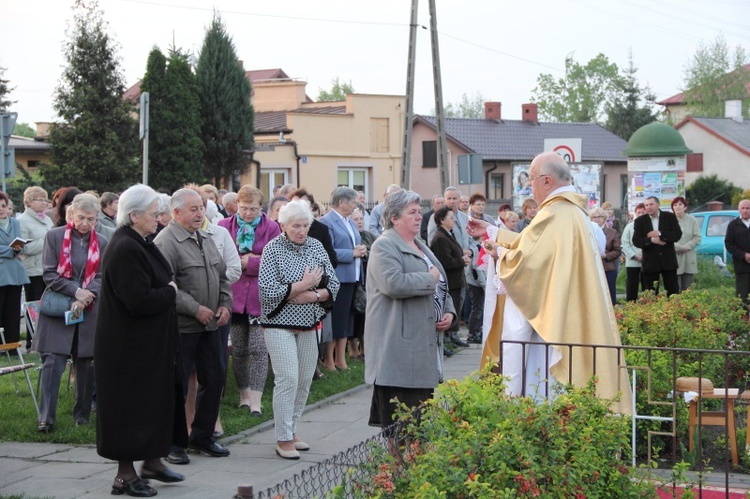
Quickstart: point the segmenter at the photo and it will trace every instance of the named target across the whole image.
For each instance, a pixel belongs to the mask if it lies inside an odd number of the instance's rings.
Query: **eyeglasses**
[[[527,185],[531,185],[535,179],[543,177],[548,177],[551,175],[545,174],[541,174],[543,175],[531,176],[527,181]]]
[[[590,218],[595,219],[604,219],[607,217],[603,216],[593,216]]]
[[[239,205],[238,210],[243,213],[257,213],[261,210],[260,209],[259,207],[254,207],[252,208],[244,206],[240,206]]]

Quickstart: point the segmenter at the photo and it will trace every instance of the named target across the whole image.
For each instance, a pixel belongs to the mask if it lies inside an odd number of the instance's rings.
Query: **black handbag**
[[[40,313],[52,317],[64,318],[65,312],[70,310],[72,304],[73,298],[67,295],[54,291],[47,287],[43,293],[40,302]]]
[[[365,287],[361,282],[356,282],[354,295],[352,303],[352,308],[356,314],[364,315],[366,310],[367,301],[367,297]]]

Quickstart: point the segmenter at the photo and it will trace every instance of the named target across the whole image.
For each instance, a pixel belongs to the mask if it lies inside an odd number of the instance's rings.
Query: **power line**
[[[489,47],[473,42],[439,31],[441,35],[485,50],[509,57],[526,62],[555,70],[555,71],[564,72],[564,69],[518,56]]]

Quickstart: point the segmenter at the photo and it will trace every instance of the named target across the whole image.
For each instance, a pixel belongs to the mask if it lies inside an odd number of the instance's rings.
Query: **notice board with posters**
[[[588,209],[592,209],[601,205],[603,183],[602,181],[603,163],[570,163],[569,166],[573,179],[573,184],[577,192],[587,195],[588,201]],[[520,213],[522,205],[525,199],[531,197],[531,188],[528,184],[530,163],[514,163],[512,166],[513,175],[512,182],[512,206],[513,210]]]
[[[628,158],[628,212],[633,213],[636,205],[653,196],[660,200],[660,207],[670,209],[672,200],[678,196],[685,196],[686,155],[654,157],[634,157]]]

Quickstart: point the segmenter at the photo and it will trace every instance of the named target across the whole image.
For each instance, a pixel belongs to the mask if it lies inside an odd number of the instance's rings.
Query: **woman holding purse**
[[[42,260],[44,281],[47,286],[46,294],[51,291],[69,297],[71,301],[70,310],[72,319],[79,319],[83,313],[83,321],[67,326],[65,318],[45,314],[45,298],[43,294],[34,347],[41,355],[43,366],[41,377],[41,399],[38,432],[51,432],[55,423],[60,381],[69,356],[72,356],[75,370],[75,404],[73,410],[73,418],[77,426],[88,423],[90,415],[94,382],[93,364],[94,342],[98,305],[96,299],[100,291],[101,277],[100,262],[108,240],[94,230],[100,208],[98,198],[89,194],[78,194],[71,204],[71,214],[66,225],[52,229],[46,235]]]

